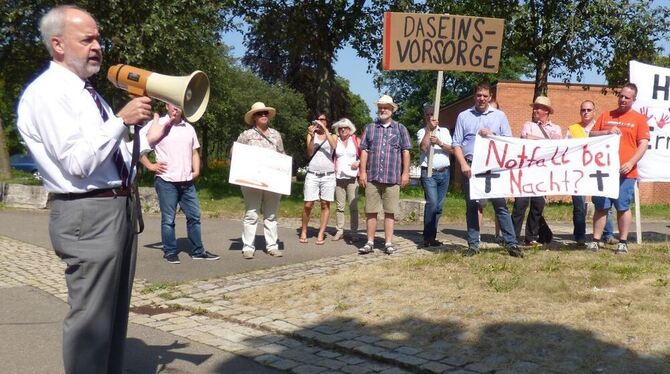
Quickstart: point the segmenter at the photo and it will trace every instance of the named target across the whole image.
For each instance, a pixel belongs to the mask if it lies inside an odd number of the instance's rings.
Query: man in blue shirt
[[[480,83],[475,87],[474,106],[462,112],[458,115],[453,137],[453,148],[455,157],[461,168],[463,175],[463,186],[465,195],[467,234],[468,249],[462,254],[466,256],[473,256],[479,253],[480,234],[479,217],[482,213],[483,201],[471,200],[469,194],[469,179],[472,175],[471,167],[475,138],[477,134],[485,137],[491,135],[512,136],[507,118],[503,112],[490,106],[491,94],[491,87],[486,83]],[[504,198],[494,198],[490,200],[494,207],[497,219],[501,228],[505,247],[510,255],[516,257],[523,257],[523,251],[518,245],[511,217]]]

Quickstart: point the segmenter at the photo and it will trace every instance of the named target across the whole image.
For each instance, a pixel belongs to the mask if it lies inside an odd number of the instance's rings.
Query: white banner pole
[[[636,240],[637,244],[642,244],[641,220],[640,203],[640,196],[638,184],[639,182],[636,181],[634,188],[635,211],[636,231]]]
[[[433,116],[439,122],[440,103],[441,99],[441,93],[443,82],[443,71],[438,71],[437,80],[435,99],[434,103]],[[432,144],[430,144],[427,161],[427,177],[432,177],[434,148]],[[430,135],[428,136],[432,135],[432,131]]]

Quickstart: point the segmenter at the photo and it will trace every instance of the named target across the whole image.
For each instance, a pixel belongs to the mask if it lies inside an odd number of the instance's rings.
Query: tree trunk
[[[539,96],[546,95],[548,87],[549,64],[548,60],[541,60],[536,63],[536,74],[534,92],[533,101]]]
[[[202,126],[201,135],[201,140],[200,142],[201,146],[200,150],[201,162],[201,169],[207,168],[208,162],[208,156],[209,156],[208,152],[209,144],[208,127],[206,124]]]
[[[0,118],[0,178],[7,179],[11,178],[11,168],[8,150],[7,148],[2,118]]]

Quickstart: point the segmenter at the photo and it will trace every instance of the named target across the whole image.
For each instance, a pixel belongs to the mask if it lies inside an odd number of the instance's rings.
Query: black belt
[[[320,177],[331,175],[335,173],[334,171],[330,172],[318,172],[308,171],[306,172],[314,175]]]
[[[130,188],[124,188],[118,187],[120,188],[98,189],[89,191],[82,193],[59,193],[53,194],[54,199],[65,200],[73,200],[85,198],[117,197],[117,196],[121,197],[130,196]]]
[[[449,169],[447,168],[449,167],[444,167],[442,168],[432,168],[433,172],[443,172]],[[428,168],[426,167],[421,167],[422,170],[428,170]]]

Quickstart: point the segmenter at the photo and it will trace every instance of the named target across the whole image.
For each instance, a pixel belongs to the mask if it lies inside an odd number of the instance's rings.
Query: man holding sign
[[[463,253],[464,256],[472,256],[479,253],[480,234],[479,217],[482,211],[482,201],[470,200],[470,191],[469,180],[472,176],[471,168],[475,137],[478,134],[485,137],[491,135],[512,136],[511,130],[506,115],[501,111],[490,106],[491,88],[487,83],[481,83],[476,86],[474,96],[475,106],[460,113],[457,118],[453,139],[453,149],[456,159],[459,163],[463,174],[463,186],[465,195],[468,250]],[[505,247],[510,255],[516,257],[523,257],[523,252],[518,246],[511,217],[504,198],[494,198],[490,200],[493,205],[502,231]]]
[[[637,86],[632,83],[626,83],[618,94],[618,105],[617,109],[602,114],[598,119],[589,136],[598,136],[612,134],[618,134],[620,138],[619,156],[620,160],[620,180],[619,195],[617,199],[594,196],[593,201],[595,209],[593,221],[593,241],[588,244],[587,248],[592,251],[599,251],[599,244],[608,211],[613,204],[617,211],[620,239],[615,254],[628,254],[627,237],[632,219],[632,215],[630,211],[630,204],[634,194],[635,184],[638,178],[637,163],[645,153],[650,137],[649,129],[646,117],[631,108],[637,97]]]

